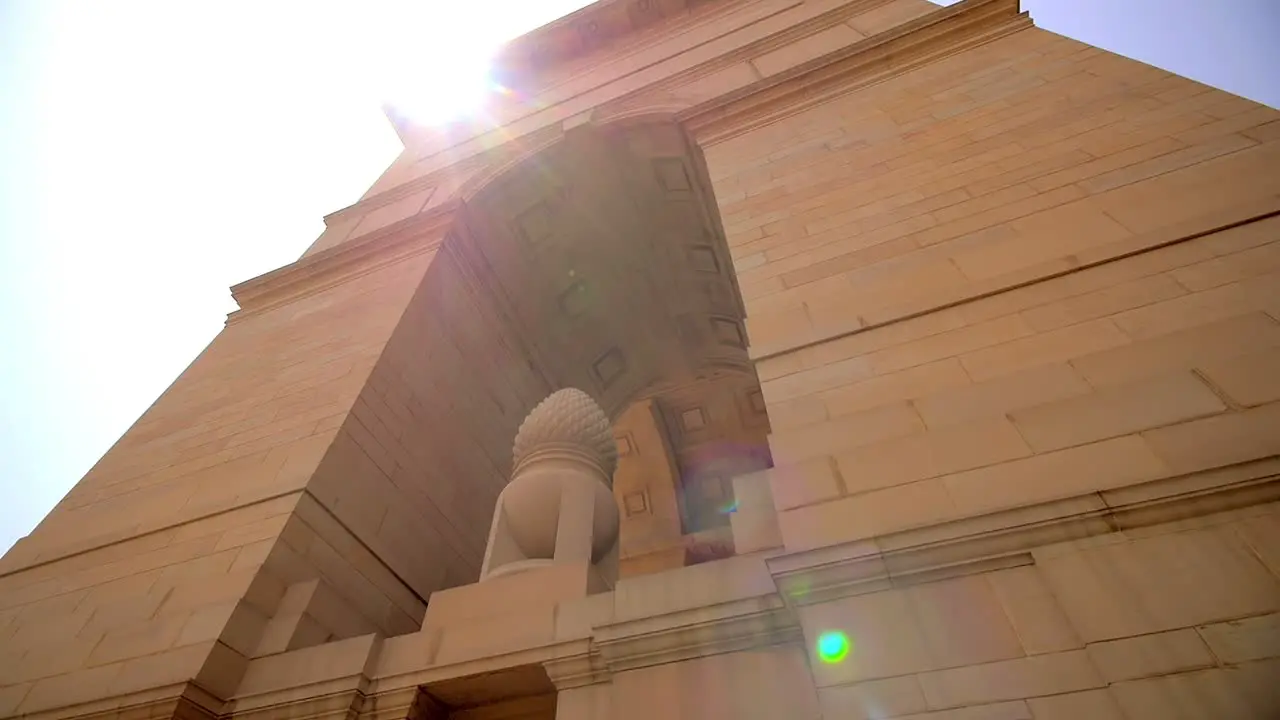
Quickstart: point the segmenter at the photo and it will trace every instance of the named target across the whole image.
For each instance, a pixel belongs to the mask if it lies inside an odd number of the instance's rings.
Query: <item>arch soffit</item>
[[[460,209],[442,247],[501,308],[512,337],[553,386],[578,386],[595,396],[614,419],[635,399],[705,379],[743,375],[743,393],[759,387],[747,355],[743,307],[702,153],[670,112],[645,110],[606,123],[588,122],[532,146],[522,147],[472,175],[455,191]]]

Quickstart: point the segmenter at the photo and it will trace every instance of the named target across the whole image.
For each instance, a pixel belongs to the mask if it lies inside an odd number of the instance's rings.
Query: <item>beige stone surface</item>
[[[784,646],[711,657],[626,672],[614,678],[612,706],[616,717],[622,720],[636,720],[653,717],[678,718],[682,720],[709,717],[727,717],[764,720],[785,717],[801,720],[817,720],[822,717],[818,702],[802,649]],[[654,692],[655,688],[664,688],[662,693]]]
[[[1036,406],[1009,414],[1020,434],[1036,452],[1046,452],[1173,424],[1219,413],[1227,409],[1226,405],[1211,389],[1192,374],[1183,372],[1110,387],[1082,396]]]
[[[1223,663],[1239,663],[1280,657],[1280,614],[1265,615],[1202,626],[1196,629],[1216,658]]]
[[[908,675],[902,677],[821,688],[818,692],[824,717],[847,718],[851,720],[870,720],[919,713],[928,707],[916,676]]]
[[[1018,634],[1020,643],[1027,654],[1031,655],[1077,649],[1084,646],[1038,568],[1024,567],[990,573],[986,577]]]
[[[836,463],[833,458],[826,456],[794,464],[785,464],[768,471],[768,475],[776,509],[780,511],[837,498],[843,495],[846,491]]]
[[[820,688],[919,672],[935,667],[922,631],[917,625],[905,592],[892,591],[858,596],[803,608],[798,612],[811,648],[823,632],[837,631],[845,633],[851,643],[850,654],[844,662],[833,664],[814,662],[811,666],[815,681]]]
[[[1110,683],[1181,672],[1215,666],[1216,659],[1200,636],[1191,628],[1089,644],[1086,649],[1091,660],[1102,676]]]
[[[1280,364],[1280,349],[1274,349],[1232,358],[1207,362],[1196,369],[1231,401],[1245,407],[1252,407],[1280,400],[1280,374],[1274,371]]]
[[[1091,690],[1077,693],[1070,693],[1039,698],[1028,699],[1028,705],[1036,720],[1074,720],[1084,718],[1095,720],[1126,720],[1127,716],[1123,714],[1109,690]]]
[[[926,697],[932,707],[942,708],[1072,692],[1102,687],[1106,685],[1083,651],[1069,651],[921,674],[920,681]]]
[[[1079,636],[1090,643],[1135,636],[1273,612],[1280,602],[1277,580],[1231,528],[1210,528],[1115,542],[1058,554],[1045,553],[1036,563]]]
[[[971,0],[942,10],[922,0],[719,2],[602,3],[505,48],[502,62],[532,69],[534,47],[552,47],[553,65],[529,76],[543,107],[495,106],[502,127],[430,133],[399,124],[407,149],[358,203],[329,216],[324,233],[301,260],[232,290],[241,307],[220,335],[33,532],[0,561],[0,717],[370,717],[683,718],[921,718],[976,719],[1262,717],[1275,710],[1280,541],[1274,478],[1258,465],[1280,454],[1276,348],[1280,348],[1278,112],[1026,25],[1012,0]],[[530,408],[560,387],[582,387],[600,400],[623,458],[613,480],[623,575],[612,592],[584,577],[511,576],[476,585],[497,498],[512,476],[511,441]],[[825,630],[845,631],[854,647],[844,663],[820,663],[811,648]],[[559,527],[586,532],[569,511]]]
[[[1273,716],[1280,707],[1280,696],[1277,692],[1275,678],[1280,666],[1275,660],[1269,660],[1121,683],[1112,686],[1111,690],[1126,717],[1136,720],[1153,720],[1167,718],[1185,719],[1210,717],[1219,718],[1263,718]]]

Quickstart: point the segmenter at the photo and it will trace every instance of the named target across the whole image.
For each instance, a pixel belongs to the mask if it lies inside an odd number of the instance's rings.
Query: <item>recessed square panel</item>
[[[544,242],[550,238],[552,233],[552,220],[549,208],[544,202],[539,202],[523,212],[517,218],[517,224],[520,233],[526,243],[535,244]]]
[[[745,391],[738,396],[737,404],[741,421],[744,428],[768,428],[767,410],[761,390],[757,387]]]
[[[607,351],[592,364],[592,371],[603,388],[607,389],[626,372],[626,361],[621,351],[615,347]]]
[[[714,279],[705,278],[701,286],[702,295],[706,300],[709,307],[714,311],[721,314],[733,314],[739,311],[734,300],[732,287],[727,279],[722,276]]]
[[[663,189],[670,193],[688,193],[692,187],[684,162],[681,158],[657,158],[653,161],[658,180]]]
[[[623,505],[627,517],[643,514],[647,514],[649,510],[646,493],[642,491],[625,494],[623,498]]]
[[[695,270],[702,273],[713,274],[720,274],[720,266],[714,248],[708,245],[695,245],[687,248],[687,254],[690,266]]]
[[[680,418],[682,428],[687,431],[694,431],[704,429],[707,424],[705,414],[701,408],[696,407],[682,411]]]
[[[589,287],[585,282],[580,280],[571,284],[558,298],[558,302],[561,312],[570,317],[577,317],[586,313],[591,305]]]
[[[745,335],[740,324],[735,320],[729,318],[711,317],[710,322],[714,336],[719,344],[745,349],[746,345]]]

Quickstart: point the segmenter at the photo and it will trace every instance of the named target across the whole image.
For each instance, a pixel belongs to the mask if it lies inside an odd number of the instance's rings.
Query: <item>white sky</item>
[[[488,48],[588,3],[577,0],[0,0],[0,551],[28,532],[206,345],[234,307],[228,287],[295,260],[321,231],[321,216],[355,201],[394,157],[398,143],[379,107],[385,98],[422,103],[432,89],[466,93]],[[1280,3],[1270,0],[1025,0],[1039,25],[1279,106]]]

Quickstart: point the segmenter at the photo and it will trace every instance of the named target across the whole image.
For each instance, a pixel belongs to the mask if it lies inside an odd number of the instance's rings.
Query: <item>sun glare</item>
[[[384,100],[400,114],[416,124],[429,126],[443,124],[453,120],[474,115],[481,110],[490,91],[489,64],[486,58],[455,60],[447,70],[435,68],[401,87],[390,92]]]
[[[481,116],[486,102],[499,95],[513,96],[515,92],[496,83],[491,76],[492,59],[505,42],[588,4],[592,0],[491,0],[487,2],[439,3],[428,0],[383,0],[371,2],[382,29],[371,41],[370,55],[379,58],[382,99],[403,117],[418,125],[438,125],[461,118]]]

